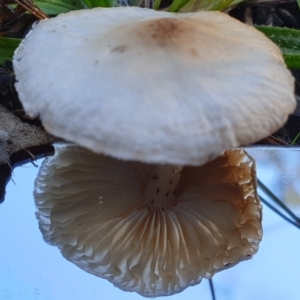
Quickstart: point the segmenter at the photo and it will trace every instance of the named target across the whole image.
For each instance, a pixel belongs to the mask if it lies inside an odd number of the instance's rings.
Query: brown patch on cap
[[[203,24],[200,28],[195,26],[200,22],[194,19],[172,18],[162,18],[158,19],[148,20],[139,24],[138,29],[134,28],[131,32],[131,36],[136,39],[136,43],[143,47],[152,51],[161,51],[169,54],[172,53],[181,53],[186,61],[193,63],[195,60],[204,59],[207,54],[207,48],[205,44],[207,35],[204,31],[208,29],[204,21]],[[197,44],[203,44],[202,48],[197,47],[197,48],[192,45],[193,41],[197,41]]]
[[[149,34],[150,33],[152,38],[157,41],[158,44],[163,43],[167,41],[167,40],[171,40],[175,38],[180,38],[183,34],[184,36],[184,28],[182,28],[186,26],[182,26],[182,23],[175,19],[165,18],[163,19],[150,21],[148,25]]]
[[[188,20],[167,18],[163,18],[161,19],[156,19],[147,21],[143,24],[137,34],[139,37],[145,35],[145,31],[147,33],[147,37],[149,37],[149,43],[165,47],[171,46],[171,45],[179,40],[183,39],[187,34],[189,30],[191,30],[192,25]]]

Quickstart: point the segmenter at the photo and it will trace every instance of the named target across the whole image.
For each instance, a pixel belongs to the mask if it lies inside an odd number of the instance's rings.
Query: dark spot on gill
[[[154,202],[154,201],[153,199],[147,209],[148,211],[150,208],[150,207]]]
[[[169,192],[167,192],[166,195],[167,198],[169,196]]]
[[[156,194],[158,194],[160,190],[161,189],[157,189],[156,192]]]
[[[172,179],[169,183],[171,185],[173,183]]]

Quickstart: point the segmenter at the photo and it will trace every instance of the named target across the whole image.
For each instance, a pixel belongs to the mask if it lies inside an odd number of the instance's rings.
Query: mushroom
[[[42,21],[35,25],[15,53],[13,62],[17,80],[16,87],[25,110],[31,117],[40,117],[46,130],[52,134],[87,148],[95,152],[107,154],[119,159],[140,161],[159,164],[188,165],[201,165],[221,154],[223,150],[255,142],[271,134],[283,125],[295,107],[294,80],[284,63],[279,48],[255,29],[219,12],[202,12],[177,14],[134,7],[118,7],[76,11],[60,15],[54,18]]]
[[[226,150],[221,156],[200,167],[188,166],[161,166],[139,162],[118,160],[108,156],[96,154],[86,149],[73,145],[57,144],[55,155],[45,160],[36,179],[34,195],[37,208],[36,216],[45,241],[58,247],[65,258],[87,272],[106,279],[122,290],[136,292],[145,297],[165,296],[180,292],[189,286],[197,284],[204,278],[210,278],[217,272],[251,257],[256,253],[262,236],[261,219],[261,207],[256,188],[255,162],[246,152],[240,149]],[[164,176],[164,167],[169,177]]]

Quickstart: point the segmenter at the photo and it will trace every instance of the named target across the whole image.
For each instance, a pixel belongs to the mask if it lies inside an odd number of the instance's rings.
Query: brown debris
[[[47,133],[42,129],[32,125],[23,122],[17,117],[4,107],[0,104],[0,164],[5,164],[9,163],[8,157],[9,157],[14,153],[25,149],[30,147],[51,144],[56,138]]]

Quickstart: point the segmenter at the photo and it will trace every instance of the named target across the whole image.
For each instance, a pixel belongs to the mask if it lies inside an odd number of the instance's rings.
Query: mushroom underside
[[[98,155],[79,147],[71,145],[58,145],[55,156],[45,160],[36,179],[34,196],[37,208],[36,215],[45,241],[58,247],[65,258],[91,274],[107,279],[120,289],[127,291],[134,291],[146,297],[172,295],[200,282],[204,278],[209,278],[221,270],[253,256],[257,251],[262,235],[260,202],[256,192],[255,166],[253,160],[241,149],[226,150],[220,157],[200,167],[151,165],[138,162],[125,162],[103,155]]]

